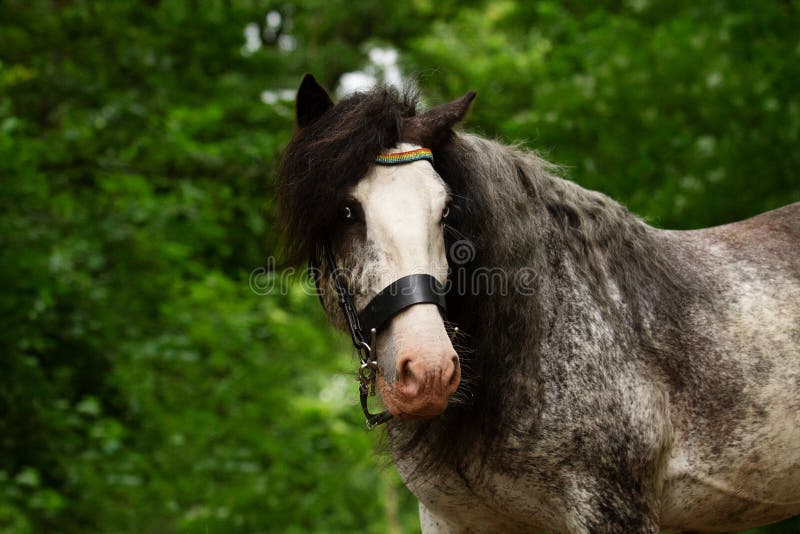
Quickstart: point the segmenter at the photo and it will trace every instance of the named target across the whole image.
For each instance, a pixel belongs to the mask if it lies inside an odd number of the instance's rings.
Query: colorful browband
[[[431,150],[426,148],[420,148],[414,150],[388,154],[381,154],[376,157],[375,162],[381,165],[395,165],[407,163],[420,160],[428,160],[433,164],[433,155]]]

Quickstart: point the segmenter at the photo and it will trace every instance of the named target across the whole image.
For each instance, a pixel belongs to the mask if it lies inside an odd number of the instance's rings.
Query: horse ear
[[[296,102],[296,117],[297,123],[300,128],[306,127],[318,119],[329,109],[333,106],[333,102],[327,93],[317,82],[312,74],[306,74],[303,79],[297,93]]]
[[[425,146],[432,144],[446,133],[466,116],[476,95],[475,91],[470,91],[461,97],[448,103],[443,104],[430,109],[415,117],[410,118],[405,121],[403,135],[410,141],[415,141]]]

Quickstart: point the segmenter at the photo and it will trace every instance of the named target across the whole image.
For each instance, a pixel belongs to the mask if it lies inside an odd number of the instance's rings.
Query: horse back
[[[758,269],[776,272],[777,276],[800,278],[800,201],[793,204],[758,215],[742,221],[706,229],[694,231],[701,240],[712,244],[716,243],[725,246],[730,254],[728,263],[736,264],[740,262],[746,262]]]

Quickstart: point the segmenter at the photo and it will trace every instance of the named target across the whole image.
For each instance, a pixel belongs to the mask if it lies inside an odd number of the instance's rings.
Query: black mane
[[[501,447],[511,435],[536,439],[536,427],[520,428],[513,410],[531,410],[533,422],[545,399],[540,377],[557,372],[558,362],[543,365],[551,351],[569,354],[567,328],[588,327],[586,309],[601,309],[603,321],[615,324],[621,342],[636,352],[666,359],[673,353],[682,353],[680,307],[692,300],[683,289],[691,285],[651,234],[653,230],[613,200],[555,176],[554,167],[534,154],[472,135],[448,132],[431,143],[437,171],[452,191],[452,232],[446,233],[446,240],[465,239],[475,245],[475,260],[463,266],[469,279],[476,269],[501,269],[511,278],[522,269],[536,272],[531,295],[448,295],[448,317],[467,333],[458,349],[469,391],[460,393],[473,401],[451,406],[439,418],[419,423],[393,421],[387,426],[398,455],[415,454],[418,474],[430,474],[446,468],[464,474],[468,458],[486,458],[492,449],[493,466],[503,465]],[[417,114],[417,94],[380,87],[342,100],[316,122],[298,131],[286,149],[279,174],[278,201],[290,260],[300,262],[308,259],[320,241],[336,231],[337,209],[346,190],[365,176],[376,154],[404,140],[403,121]],[[586,287],[586,294],[576,295],[575,286]],[[547,376],[548,383],[558,382],[559,376]]]
[[[458,134],[433,147],[436,170],[452,190],[454,232],[446,236],[447,240],[466,239],[475,244],[476,256],[469,264],[453,267],[466,270],[463,279],[474,279],[478,270],[501,269],[512,285],[517,273],[534,273],[525,295],[512,288],[507,296],[472,292],[448,295],[448,318],[468,334],[459,353],[469,380],[472,403],[452,406],[439,417],[419,424],[409,433],[406,423],[391,423],[390,432],[397,431],[401,454],[416,454],[416,473],[424,477],[445,467],[462,475],[468,471],[480,474],[485,466],[467,462],[492,458],[492,468],[514,471],[515,450],[507,450],[508,443],[538,439],[537,416],[546,401],[542,383],[553,384],[565,379],[551,355],[573,353],[574,329],[590,332],[594,323],[613,325],[619,343],[669,369],[687,352],[683,310],[705,294],[704,284],[676,266],[671,250],[655,238],[654,230],[614,200],[556,176],[557,169],[537,155],[473,135]]]
[[[380,86],[368,92],[357,93],[342,100],[313,123],[297,130],[284,152],[278,172],[277,195],[279,220],[283,231],[286,259],[293,264],[302,264],[313,254],[316,246],[324,240],[336,225],[338,209],[347,190],[365,176],[376,156],[383,150],[393,147],[400,141],[403,119],[416,115],[418,97],[414,91],[408,90],[401,92],[391,87]]]

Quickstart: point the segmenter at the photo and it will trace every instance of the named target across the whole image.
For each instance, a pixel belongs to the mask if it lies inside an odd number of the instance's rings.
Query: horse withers
[[[362,358],[362,400],[377,388],[388,411],[370,420],[385,423],[391,450],[403,481],[418,498],[423,532],[587,532],[729,531],[777,521],[800,512],[800,203],[733,224],[691,232],[653,229],[610,198],[558,177],[554,168],[535,154],[452,129],[468,112],[474,94],[419,113],[415,95],[381,87],[334,102],[310,75],[305,77],[297,95],[297,129],[283,156],[277,190],[288,255],[296,262],[312,260],[326,313],[335,324],[350,332]]]

